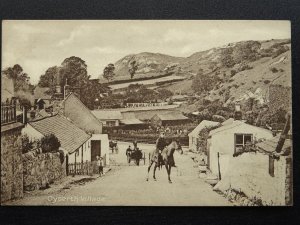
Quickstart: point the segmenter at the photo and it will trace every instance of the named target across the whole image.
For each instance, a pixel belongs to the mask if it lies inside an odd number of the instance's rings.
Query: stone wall
[[[66,172],[65,161],[61,164],[60,157],[60,153],[40,153],[40,154],[35,151],[32,151],[25,154],[23,154],[24,188],[25,191],[31,191],[46,188],[53,182],[62,178],[66,176]]]
[[[5,202],[9,200],[21,198],[23,197],[23,166],[22,161],[21,138],[21,130],[23,126],[16,123],[8,126],[11,126],[6,130],[5,126],[1,126],[1,203]]]
[[[261,153],[244,153],[237,157],[232,157],[230,160],[229,166],[221,181],[220,180],[213,190],[218,190],[225,193],[229,190],[233,190],[244,193],[249,200],[256,201],[260,199],[263,205],[287,205],[292,204],[288,200],[288,194],[290,193],[291,189],[289,182],[290,180],[287,171],[291,170],[286,157],[282,157],[274,160],[274,176],[269,175],[269,155]]]

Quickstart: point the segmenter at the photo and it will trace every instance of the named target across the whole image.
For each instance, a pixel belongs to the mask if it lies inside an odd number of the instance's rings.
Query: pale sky
[[[289,21],[235,21],[175,20],[157,20],[147,21],[137,20],[133,21],[119,20],[101,20],[53,21],[7,20],[2,22],[2,69],[15,64],[20,64],[24,70],[31,78],[31,83],[36,84],[40,76],[51,66],[59,66],[65,58],[72,56],[77,56],[83,59],[86,63],[88,67],[88,73],[92,78],[96,78],[102,73],[105,66],[109,63],[114,63],[121,58],[129,54],[133,54],[143,52],[149,52],[166,54],[174,56],[181,56],[186,57],[196,52],[201,51],[220,46],[233,42],[245,40],[261,40],[290,38],[291,34]]]

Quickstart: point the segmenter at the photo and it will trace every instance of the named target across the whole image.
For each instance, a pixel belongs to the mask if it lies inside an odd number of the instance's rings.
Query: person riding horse
[[[163,162],[161,154],[163,150],[167,145],[167,141],[166,141],[164,132],[161,132],[160,136],[159,137],[156,141],[156,149],[158,150],[157,161],[157,166],[159,167],[161,166]]]
[[[131,147],[132,146],[129,146],[126,151],[126,156],[130,156],[131,153],[132,155],[132,151],[133,151]]]

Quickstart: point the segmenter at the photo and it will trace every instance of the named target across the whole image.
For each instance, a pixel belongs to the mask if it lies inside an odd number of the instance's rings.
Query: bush
[[[232,77],[238,72],[236,70],[231,70],[231,77]]]
[[[33,142],[30,141],[28,136],[26,135],[22,135],[21,138],[22,148],[22,152],[23,154],[29,152],[31,149],[32,151],[33,146]]]
[[[268,84],[272,81],[269,80],[264,80],[264,84]]]
[[[271,70],[270,71],[274,72],[272,73],[277,73],[278,71],[278,69],[274,67],[273,67],[269,69]]]
[[[60,161],[62,165],[63,164],[65,157],[64,151],[63,150],[59,150],[60,157]]]
[[[53,134],[50,134],[43,137],[42,136],[41,143],[41,148],[43,153],[52,152],[58,152],[59,148],[61,145],[57,137]]]

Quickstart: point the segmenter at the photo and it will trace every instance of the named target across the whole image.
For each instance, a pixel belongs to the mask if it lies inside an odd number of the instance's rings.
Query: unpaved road
[[[173,183],[169,184],[167,178],[167,174],[165,169],[157,170],[156,176],[157,181],[152,180],[152,170],[151,168],[150,180],[146,182],[148,159],[145,166],[142,161],[140,166],[135,166],[133,162],[129,167],[126,161],[125,151],[129,144],[119,142],[119,154],[112,154],[111,157],[116,164],[111,166],[112,170],[103,177],[94,180],[83,185],[74,185],[69,189],[59,191],[55,193],[36,196],[32,196],[16,201],[10,203],[10,205],[103,205],[118,205],[135,206],[139,205],[148,206],[226,206],[232,204],[219,194],[213,191],[210,186],[197,176],[197,171],[191,159],[188,155],[183,155],[175,154],[175,160],[179,170],[173,167],[171,177]],[[153,145],[139,144],[139,146],[148,156],[148,152],[153,149]]]

